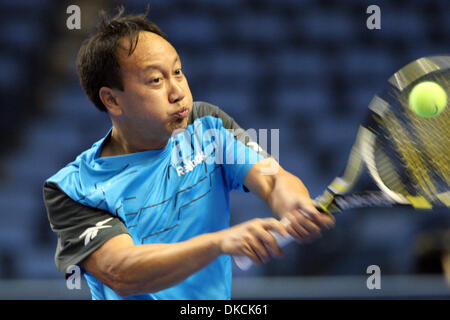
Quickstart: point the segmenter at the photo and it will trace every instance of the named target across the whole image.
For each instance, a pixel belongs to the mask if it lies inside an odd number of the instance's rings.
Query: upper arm
[[[119,235],[128,234],[128,231],[122,221],[117,217],[106,211],[101,210],[83,205],[73,200],[62,191],[55,183],[47,182],[44,186],[44,200],[46,207],[49,221],[52,229],[57,235],[57,245],[55,257],[55,263],[61,273],[66,275],[67,270],[70,266],[79,264],[93,253],[109,240]]]
[[[125,253],[127,249],[132,248],[134,244],[129,234],[121,234],[116,236],[115,236],[108,240],[81,262],[81,264],[85,270],[91,274],[97,279],[111,288],[115,289],[122,282],[117,267],[120,265]]]

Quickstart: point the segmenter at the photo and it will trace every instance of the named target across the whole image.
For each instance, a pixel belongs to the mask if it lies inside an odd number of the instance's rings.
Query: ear
[[[110,114],[117,116],[122,115],[123,111],[119,104],[118,104],[116,95],[114,89],[107,87],[101,87],[99,91],[99,96],[101,100],[107,109]]]

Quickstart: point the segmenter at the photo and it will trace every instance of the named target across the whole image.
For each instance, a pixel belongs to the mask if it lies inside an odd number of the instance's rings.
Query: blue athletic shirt
[[[265,156],[248,147],[230,128],[224,128],[223,119],[218,114],[225,114],[216,107],[205,103],[195,102],[192,113],[201,116],[192,118],[186,129],[172,136],[163,149],[109,157],[99,157],[104,140],[110,135],[111,129],[107,135],[46,181],[46,187],[53,185],[69,198],[59,201],[44,192],[49,219],[53,229],[58,235],[58,246],[55,260],[60,270],[64,273],[69,264],[78,264],[113,235],[128,232],[136,245],[158,243],[174,243],[184,241],[201,234],[215,232],[229,227],[229,192],[234,189],[246,191],[243,182],[251,166]],[[230,299],[232,274],[231,258],[223,254],[205,267],[173,287],[157,292],[123,298],[86,271],[84,275],[94,299]],[[73,201],[83,208],[88,207],[91,211],[104,213],[96,219],[87,218],[70,224],[57,215],[68,201]],[[82,216],[79,209],[67,219],[75,221],[74,215]],[[99,235],[110,233],[104,238]]]

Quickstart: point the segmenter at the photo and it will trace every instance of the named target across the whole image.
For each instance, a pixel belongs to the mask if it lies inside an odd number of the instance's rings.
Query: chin
[[[171,135],[172,133],[173,135],[174,131],[181,130],[183,130],[187,128],[188,120],[188,118],[185,118],[178,122],[179,121],[177,121],[170,123],[168,127],[168,131],[169,131]]]

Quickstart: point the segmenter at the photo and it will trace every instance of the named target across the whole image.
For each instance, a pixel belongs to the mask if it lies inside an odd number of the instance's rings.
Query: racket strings
[[[381,127],[383,137],[378,140],[379,145],[377,152],[377,168],[383,181],[390,189],[403,195],[422,196],[431,202],[442,201],[442,195],[448,193],[450,182],[450,157],[448,153],[450,149],[450,114],[448,106],[440,115],[433,118],[423,118],[414,113],[408,106],[407,95],[401,94],[396,100],[402,106],[398,108],[390,108],[383,116]],[[448,90],[450,83],[443,77],[433,79]]]
[[[394,144],[401,158],[401,164],[406,168],[404,169],[412,183],[406,184],[411,187],[414,187],[419,194],[424,194],[431,198],[432,198],[436,191],[432,182],[432,179],[427,168],[427,162],[423,154],[422,150],[419,149],[416,141],[412,138],[407,130],[397,121],[395,116],[389,116],[385,118],[387,127],[391,135],[393,144]]]
[[[375,162],[377,167],[377,171],[382,173],[382,179],[384,183],[389,189],[394,191],[403,195],[409,192],[406,188],[406,184],[403,181],[398,169],[397,169],[390,156],[388,156],[382,148],[378,148],[379,144],[375,146],[376,149],[374,153],[375,157]]]
[[[406,111],[411,120],[413,128],[415,128],[416,135],[424,149],[425,154],[429,155],[429,161],[440,177],[442,177],[446,184],[450,185],[450,158],[449,154],[450,146],[450,130],[449,126],[450,122],[450,114],[448,105],[443,112],[437,117],[425,119],[416,115],[407,107]],[[443,77],[439,77],[435,80],[444,87],[448,89],[450,86],[448,81]]]

